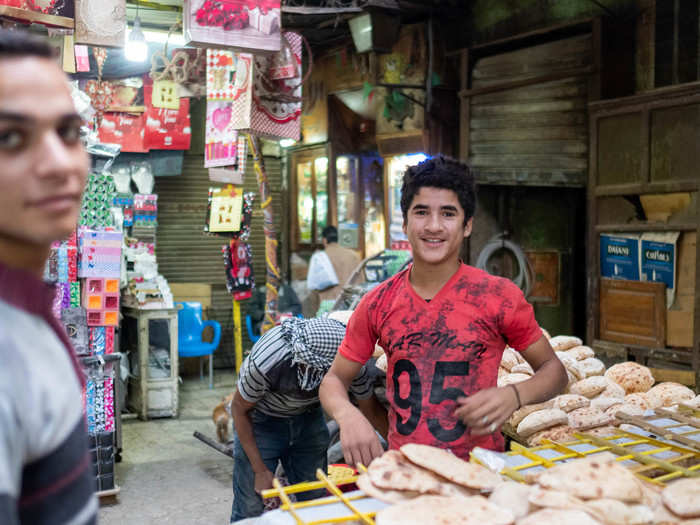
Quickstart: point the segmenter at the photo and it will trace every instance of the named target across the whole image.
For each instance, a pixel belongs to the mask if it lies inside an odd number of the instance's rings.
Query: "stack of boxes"
[[[112,329],[119,324],[119,279],[113,278],[93,278],[84,279],[83,284],[83,304],[86,310],[87,316],[87,324],[96,329],[108,327]]]

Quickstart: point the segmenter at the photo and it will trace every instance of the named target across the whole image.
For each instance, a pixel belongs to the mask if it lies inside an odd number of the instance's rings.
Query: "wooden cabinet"
[[[700,226],[700,133],[700,82],[648,91],[639,95],[589,104],[590,155],[589,159],[587,253],[587,315],[587,339],[599,350],[611,356],[636,359],[656,369],[657,379],[671,379],[700,385],[700,289],[697,233]],[[645,341],[615,342],[605,335],[611,320],[603,318],[608,313],[601,310],[601,295],[600,234],[609,232],[625,233],[658,232],[680,232],[676,247],[676,269],[675,296],[672,304],[664,310],[663,340],[649,338]],[[656,325],[660,322],[652,312],[648,312]]]

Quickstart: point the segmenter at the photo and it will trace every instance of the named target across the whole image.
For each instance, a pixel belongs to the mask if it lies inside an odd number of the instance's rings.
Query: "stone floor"
[[[138,525],[143,524],[195,525],[200,524],[229,524],[232,499],[231,477],[232,473],[232,460],[192,436],[195,429],[215,439],[215,431],[211,416],[214,406],[234,388],[234,378],[231,371],[216,371],[214,389],[209,390],[207,380],[200,382],[199,378],[186,379],[180,388],[180,416],[175,419],[168,418],[143,421],[132,419],[123,422],[122,461],[116,465],[117,483],[121,490],[115,500],[102,502],[98,520],[102,525],[120,524]]]

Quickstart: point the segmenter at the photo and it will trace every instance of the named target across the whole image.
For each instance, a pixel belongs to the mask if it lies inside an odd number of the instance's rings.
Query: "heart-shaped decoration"
[[[217,129],[220,131],[224,131],[228,125],[231,119],[232,115],[232,109],[230,105],[223,108],[218,108],[212,112],[212,120],[215,127]]]

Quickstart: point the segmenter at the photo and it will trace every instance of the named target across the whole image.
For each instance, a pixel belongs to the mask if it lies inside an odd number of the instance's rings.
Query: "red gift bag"
[[[186,150],[190,148],[191,138],[191,130],[189,108],[189,98],[180,98],[180,105],[178,110],[157,108],[152,105],[152,96],[153,84],[144,85],[144,100],[146,106],[144,144],[147,149],[176,150]]]

